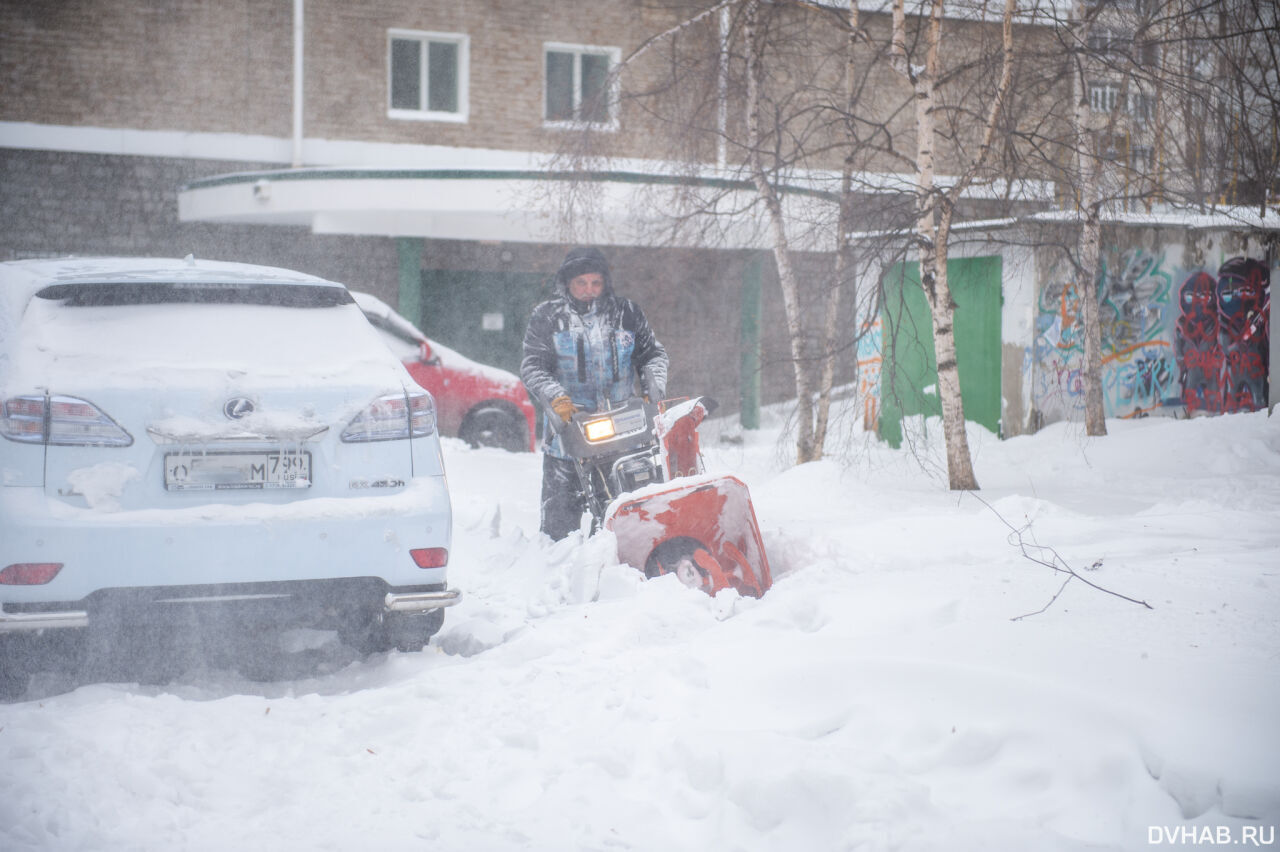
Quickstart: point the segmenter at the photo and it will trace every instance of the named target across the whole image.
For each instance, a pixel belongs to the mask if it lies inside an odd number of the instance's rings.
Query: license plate
[[[311,454],[307,452],[266,451],[268,452],[165,454],[165,488],[171,491],[202,490],[247,490],[308,488],[311,484]]]

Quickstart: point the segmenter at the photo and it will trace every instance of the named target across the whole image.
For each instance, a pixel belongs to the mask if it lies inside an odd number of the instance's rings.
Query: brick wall
[[[287,136],[291,129],[292,7],[288,0],[216,0],[0,0],[0,120],[104,127],[241,133]]]
[[[307,228],[268,226],[238,226],[178,222],[177,188],[193,179],[245,168],[241,163],[0,149],[0,260],[64,254],[102,254],[184,256],[190,252],[201,258],[269,264],[296,269],[387,295],[398,293],[398,267],[394,241],[387,238],[313,235]]]
[[[342,0],[308,0],[305,9],[305,136],[321,138],[527,150],[556,151],[565,140],[565,132],[543,129],[543,43],[552,41],[620,48],[624,54],[671,17],[656,11],[640,11],[632,0],[479,0],[475,2],[395,0],[361,4]],[[0,121],[288,136],[292,127],[292,2],[277,0],[0,0]],[[387,41],[389,29],[460,33],[470,36],[470,119],[466,124],[388,118]],[[634,129],[625,122],[619,137],[626,141]],[[639,154],[638,146],[626,143],[624,153]]]

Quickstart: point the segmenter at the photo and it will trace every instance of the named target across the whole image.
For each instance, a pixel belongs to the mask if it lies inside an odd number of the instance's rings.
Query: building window
[[[1110,83],[1095,83],[1089,85],[1089,104],[1092,111],[1100,113],[1110,113],[1114,111],[1120,94],[1120,86]]]
[[[1135,124],[1140,125],[1148,124],[1153,120],[1155,113],[1155,102],[1152,96],[1139,92],[1130,92],[1128,98],[1128,111]]]
[[[1089,101],[1090,109],[1099,113],[1112,113],[1120,103],[1125,103],[1127,113],[1134,124],[1140,126],[1150,123],[1154,117],[1155,109],[1154,97],[1141,92],[1131,91],[1127,93],[1125,101],[1121,101],[1122,86],[1114,83],[1094,83],[1089,85]]]
[[[1154,157],[1153,150],[1150,146],[1132,145],[1129,149],[1129,165],[1132,170],[1142,174],[1146,174],[1150,172],[1154,165]]]
[[[466,121],[468,109],[468,68],[469,40],[467,35],[391,30],[388,39],[389,100],[388,115],[393,118],[401,118],[452,121]]]
[[[1159,42],[1154,40],[1147,40],[1139,43],[1138,51],[1141,63],[1148,68],[1155,68],[1159,64],[1161,57],[1161,46]]]
[[[555,126],[578,126],[587,125],[613,129],[616,125],[616,96],[611,71],[621,58],[618,48],[549,44],[545,46],[545,102],[544,117],[547,124]]]
[[[1131,47],[1131,38],[1121,33],[1103,28],[1090,30],[1087,40],[1087,47],[1090,52],[1099,57],[1116,58],[1124,57],[1129,51]]]
[[[1148,145],[1135,144],[1127,132],[1109,135],[1100,135],[1095,140],[1095,154],[1101,159],[1124,165],[1137,174],[1148,174],[1155,165],[1154,149]]]

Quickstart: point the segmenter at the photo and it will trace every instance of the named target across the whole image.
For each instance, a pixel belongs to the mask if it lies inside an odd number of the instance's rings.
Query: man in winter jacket
[[[544,456],[541,501],[541,530],[556,541],[578,528],[585,503],[572,460],[563,452],[556,427],[579,410],[596,412],[621,403],[635,395],[637,378],[642,393],[656,403],[665,393],[669,358],[638,305],[613,293],[607,261],[598,249],[592,247],[569,250],[556,276],[556,297],[534,308],[524,338],[521,377],[531,396],[542,405],[546,414],[543,445]]]

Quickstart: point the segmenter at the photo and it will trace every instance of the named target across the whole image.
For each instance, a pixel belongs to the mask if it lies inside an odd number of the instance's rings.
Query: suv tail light
[[[434,401],[429,393],[419,390],[385,395],[377,399],[351,421],[341,435],[341,439],[346,442],[364,442],[403,439],[431,434],[435,429],[436,422]]]
[[[0,585],[43,585],[51,581],[63,567],[62,563],[19,563],[9,565],[0,571]]]
[[[448,558],[448,550],[444,548],[421,548],[410,550],[410,554],[416,565],[420,568],[437,568],[447,566]]]
[[[27,443],[80,446],[130,446],[133,441],[131,436],[95,405],[83,399],[61,395],[49,396],[24,395],[4,400],[0,422],[0,434],[11,440]]]

